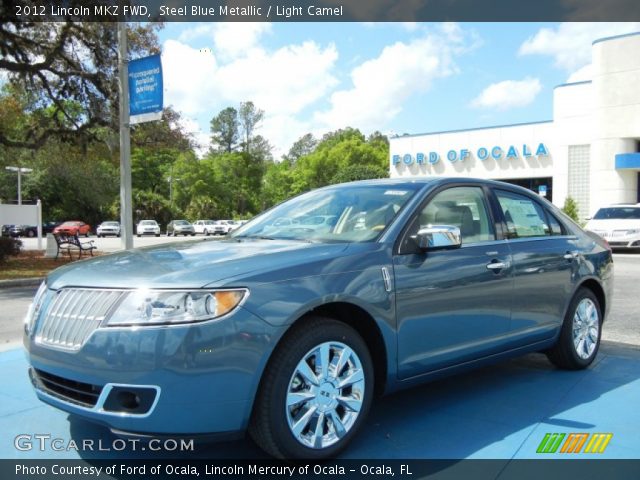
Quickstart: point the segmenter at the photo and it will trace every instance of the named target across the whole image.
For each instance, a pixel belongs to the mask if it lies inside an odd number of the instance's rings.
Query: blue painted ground
[[[536,354],[430,384],[377,400],[364,429],[344,454],[344,458],[365,459],[540,459],[536,450],[546,433],[613,433],[613,438],[603,454],[545,454],[544,458],[585,458],[640,459],[640,348],[604,343],[595,364],[586,371],[568,372],[555,369],[542,355]],[[38,401],[27,377],[27,364],[22,349],[0,352],[0,458],[12,459],[113,458],[260,458],[264,456],[250,440],[222,443],[199,443],[193,453],[175,453],[125,450],[121,452],[39,450],[36,444],[31,451],[18,451],[14,445],[14,438],[21,434],[47,434],[67,442],[73,438],[79,445],[83,439],[101,440],[108,447],[115,438],[104,428],[70,416]]]

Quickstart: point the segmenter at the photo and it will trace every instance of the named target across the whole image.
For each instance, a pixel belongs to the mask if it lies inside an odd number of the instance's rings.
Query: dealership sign
[[[162,116],[163,104],[163,79],[161,59],[159,54],[134,60],[129,62],[128,67],[129,90],[130,104],[130,123],[133,124],[156,120],[160,120]]]
[[[393,155],[392,158],[393,165],[403,164],[408,165],[416,164],[420,165],[425,164],[437,164],[441,159],[440,155],[436,152],[423,153],[419,152],[414,155],[408,153],[403,155]],[[520,158],[520,154],[516,146],[511,145],[506,150],[499,146],[495,146],[491,148],[481,147],[475,151],[475,156],[482,161],[492,158],[496,160],[503,158],[510,159]],[[527,144],[522,145],[521,154],[524,158],[549,156],[548,149],[544,143],[539,143],[534,154],[532,148]],[[463,161],[470,157],[472,153],[469,149],[462,149],[458,150],[452,149],[447,152],[446,159],[451,162]]]

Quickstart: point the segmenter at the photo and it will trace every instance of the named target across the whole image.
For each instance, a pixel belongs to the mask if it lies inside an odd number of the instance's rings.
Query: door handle
[[[578,256],[578,253],[575,251],[567,251],[563,258],[570,261],[574,259]]]
[[[490,263],[486,265],[486,268],[495,271],[508,268],[511,264],[508,262],[495,261]]]

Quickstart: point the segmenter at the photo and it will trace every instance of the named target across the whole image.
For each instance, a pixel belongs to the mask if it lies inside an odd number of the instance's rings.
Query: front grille
[[[126,293],[125,291],[69,288],[60,290],[56,295],[38,325],[35,340],[38,343],[69,350],[78,350],[95,329],[97,329],[113,308]]]
[[[35,369],[33,369],[36,385],[49,394],[65,401],[90,408],[95,406],[102,391],[102,387],[90,384],[67,379]]]

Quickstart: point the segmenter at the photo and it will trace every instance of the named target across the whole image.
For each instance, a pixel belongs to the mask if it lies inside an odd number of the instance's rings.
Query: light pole
[[[21,188],[21,177],[22,173],[31,173],[33,170],[30,168],[22,167],[8,166],[7,165],[6,170],[19,172],[18,173],[18,205],[22,205]]]

